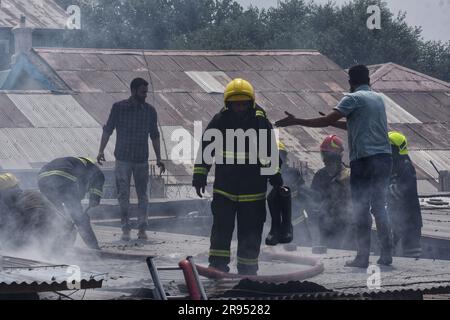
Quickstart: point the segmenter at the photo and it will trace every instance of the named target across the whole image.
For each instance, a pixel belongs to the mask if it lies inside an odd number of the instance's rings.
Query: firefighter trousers
[[[241,202],[233,201],[221,195],[215,194],[211,205],[213,216],[213,224],[211,234],[211,243],[209,260],[210,266],[226,272],[230,271],[228,267],[231,255],[230,248],[236,220],[237,218],[237,237],[238,241],[237,262],[237,267],[239,274],[248,275],[255,275],[258,270],[258,260],[262,238],[263,228],[266,218],[266,199],[253,202]]]

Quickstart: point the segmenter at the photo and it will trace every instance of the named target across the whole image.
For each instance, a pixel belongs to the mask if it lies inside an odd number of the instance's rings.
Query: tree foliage
[[[323,5],[304,0],[289,0],[281,1],[280,5],[266,10],[251,6],[245,9],[240,4],[233,0],[58,0],[63,7],[73,4],[80,5],[82,12],[82,30],[77,33],[67,31],[64,46],[115,48],[223,50],[232,49],[317,49],[342,67],[346,68],[356,63],[371,64],[394,62],[426,73],[450,82],[450,42],[423,41],[420,28],[412,27],[406,23],[406,13],[394,15],[382,0],[355,0],[339,7],[333,2]],[[380,6],[382,19],[381,30],[369,30],[366,26],[368,6],[375,3]]]

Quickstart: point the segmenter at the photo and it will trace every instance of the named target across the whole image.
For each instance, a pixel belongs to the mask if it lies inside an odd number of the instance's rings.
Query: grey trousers
[[[149,178],[149,166],[148,162],[144,162],[136,163],[132,162],[116,161],[115,172],[116,184],[118,195],[118,199],[120,207],[122,228],[123,231],[131,231],[129,220],[130,192],[131,176],[133,175],[136,190],[138,198],[138,226],[139,230],[146,230],[148,223],[148,214],[147,210],[148,206],[148,200],[147,189]]]

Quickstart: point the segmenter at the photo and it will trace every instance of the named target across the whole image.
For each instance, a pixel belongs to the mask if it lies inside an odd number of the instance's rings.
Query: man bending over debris
[[[0,240],[1,248],[8,250],[31,250],[36,253],[45,255],[63,251],[74,244],[76,237],[76,231],[72,222],[61,213],[38,191],[25,191],[20,188],[18,179],[13,175],[8,173],[0,175]]]
[[[323,127],[334,126],[348,130],[351,166],[351,185],[353,208],[356,221],[357,255],[353,261],[347,262],[346,266],[353,267],[367,268],[369,264],[372,218],[370,214],[374,215],[381,247],[381,255],[378,263],[384,265],[392,265],[392,241],[390,233],[390,226],[386,209],[386,200],[392,163],[391,148],[388,137],[388,129],[385,103],[380,95],[371,90],[369,72],[367,66],[359,65],[349,69],[349,81],[351,93],[347,94],[340,102],[333,112],[324,117],[312,119],[299,119],[286,112],[288,117],[275,123],[279,127],[286,127],[296,125],[311,127]],[[340,121],[343,117],[347,117],[347,122]]]
[[[76,225],[79,233],[86,245],[92,249],[100,250],[97,239],[91,225],[88,213],[89,209],[99,205],[103,190],[105,179],[104,175],[93,159],[82,157],[77,158],[73,157],[66,157],[53,160],[42,168],[38,177],[38,183],[40,191],[55,205],[57,209],[64,213],[64,207]],[[84,212],[80,201],[85,197],[86,193],[90,193],[89,202],[89,208]]]

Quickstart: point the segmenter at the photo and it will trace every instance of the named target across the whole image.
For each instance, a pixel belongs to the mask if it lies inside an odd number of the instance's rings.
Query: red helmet
[[[321,152],[323,152],[342,153],[344,150],[344,145],[341,139],[335,135],[331,135],[327,137],[326,137],[322,144],[320,148]]]

